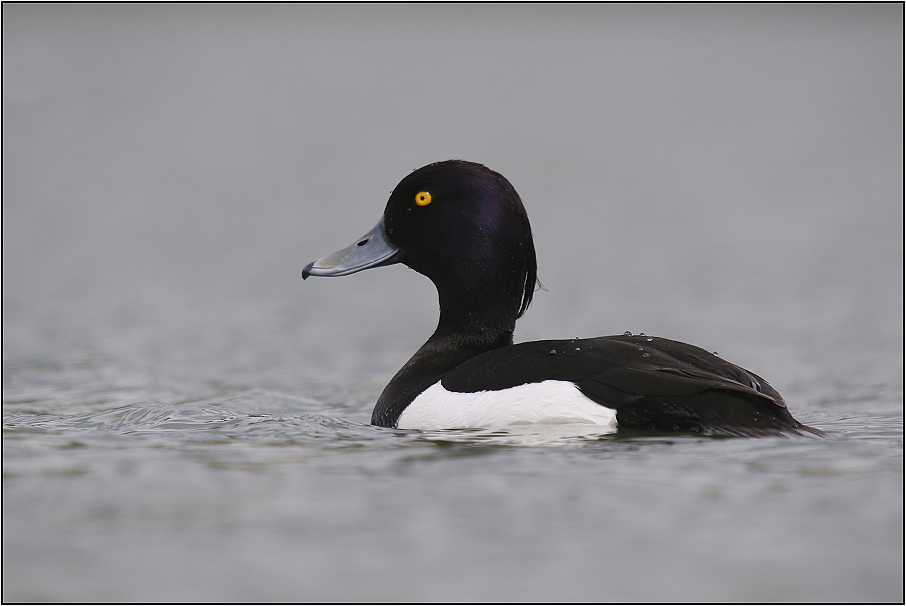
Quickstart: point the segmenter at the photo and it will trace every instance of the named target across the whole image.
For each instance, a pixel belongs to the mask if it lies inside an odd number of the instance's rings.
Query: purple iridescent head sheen
[[[536,259],[529,220],[518,194],[506,178],[480,164],[458,160],[448,160],[420,168],[404,178],[391,194],[384,214],[387,239],[403,250],[402,262],[432,279],[440,291],[446,283],[458,282],[458,286],[481,288],[493,286],[516,300],[518,317],[522,316],[531,302],[536,281]],[[432,202],[425,206],[416,205],[415,198],[421,192],[430,192]]]

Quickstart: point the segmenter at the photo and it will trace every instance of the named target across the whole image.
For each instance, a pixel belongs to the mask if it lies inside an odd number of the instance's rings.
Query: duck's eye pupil
[[[415,203],[419,206],[426,206],[430,204],[432,200],[432,197],[430,193],[425,191],[423,191],[416,194],[415,199]]]

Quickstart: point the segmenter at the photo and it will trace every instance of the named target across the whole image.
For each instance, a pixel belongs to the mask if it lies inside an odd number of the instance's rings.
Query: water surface
[[[8,601],[282,600],[903,601],[903,32],[902,5],[681,7],[641,6],[71,6],[3,5],[3,600]],[[390,430],[367,425],[383,385],[429,335],[436,321],[435,293],[427,280],[400,266],[302,283],[302,266],[347,244],[376,224],[390,190],[410,169],[452,156],[483,162],[512,180],[532,219],[543,290],[517,328],[517,340],[642,332],[692,342],[764,376],[783,394],[797,419],[828,432],[829,439],[738,439],[626,432],[576,438],[537,428],[427,432]]]

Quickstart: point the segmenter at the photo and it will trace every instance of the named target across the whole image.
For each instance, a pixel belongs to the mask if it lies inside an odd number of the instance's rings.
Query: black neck
[[[435,333],[397,373],[384,389],[378,400],[372,415],[372,424],[387,427],[395,427],[405,408],[420,394],[462,363],[486,351],[513,344],[513,321],[508,328],[491,326],[475,327],[467,331],[459,330],[444,321],[443,316]]]
[[[461,275],[453,273],[440,277],[431,277],[437,290],[440,310],[440,318],[435,336],[457,333],[465,335],[472,335],[480,333],[498,334],[502,331],[513,332],[519,312],[523,291],[522,277],[517,271],[486,262],[479,270],[476,263],[471,263],[467,273]]]
[[[516,320],[519,314],[526,279],[524,270],[505,256],[489,254],[485,260],[477,258],[461,263],[446,271],[434,273],[429,268],[415,269],[431,278],[437,289],[440,307],[440,319],[433,335],[397,373],[384,389],[372,413],[372,425],[396,427],[400,416],[408,405],[421,393],[459,365],[487,351],[512,344]]]

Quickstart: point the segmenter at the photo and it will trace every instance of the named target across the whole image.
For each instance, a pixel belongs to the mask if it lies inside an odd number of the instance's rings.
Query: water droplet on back
[[[632,336],[632,332],[630,331],[626,331],[622,334],[624,334],[624,336]]]

